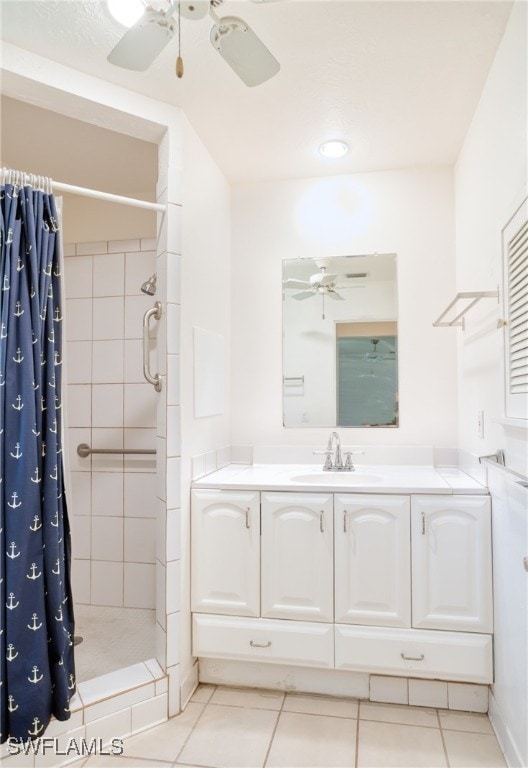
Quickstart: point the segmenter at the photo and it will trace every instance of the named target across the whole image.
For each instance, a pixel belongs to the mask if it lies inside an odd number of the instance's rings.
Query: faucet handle
[[[352,461],[352,452],[350,451],[345,451],[345,459],[344,470],[347,471],[355,471],[355,468]]]
[[[333,469],[332,456],[332,451],[328,449],[323,450],[314,450],[312,455],[325,455],[325,461],[323,466],[323,470],[328,470]]]

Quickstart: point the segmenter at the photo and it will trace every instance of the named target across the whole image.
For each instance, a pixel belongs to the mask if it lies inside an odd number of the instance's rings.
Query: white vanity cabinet
[[[335,621],[354,624],[399,627],[411,627],[411,621],[410,496],[397,496],[362,494],[335,494]]]
[[[191,546],[191,595],[192,611],[254,617],[260,616],[260,493],[255,491],[194,489],[191,493],[192,513]]]
[[[412,497],[412,605],[413,627],[420,628],[489,633],[493,631],[491,540],[491,507],[490,498],[486,496],[435,496],[421,495]]]
[[[333,494],[262,492],[261,497],[262,532],[261,553],[261,608],[263,617],[323,622],[333,622],[333,590],[334,580],[333,557]]]
[[[357,493],[194,489],[192,493],[192,575],[193,653],[199,657],[233,659],[422,678],[488,683],[493,681],[492,642],[491,538],[490,498],[486,495]]]

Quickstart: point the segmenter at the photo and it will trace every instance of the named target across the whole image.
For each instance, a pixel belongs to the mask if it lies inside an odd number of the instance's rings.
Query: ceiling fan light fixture
[[[139,0],[107,0],[108,11],[115,20],[122,25],[128,28],[132,27],[141,17],[145,10],[145,4]]]
[[[324,157],[333,159],[337,159],[343,157],[348,151],[348,145],[344,142],[340,140],[332,140],[323,143],[320,147],[319,151]]]

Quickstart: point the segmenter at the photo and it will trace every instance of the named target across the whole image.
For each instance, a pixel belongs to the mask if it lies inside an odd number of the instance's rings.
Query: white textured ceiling
[[[242,15],[282,64],[279,75],[255,89],[244,86],[208,42],[211,20],[182,21],[182,44],[186,75],[180,82],[173,73],[178,43],[174,39],[146,73],[134,73],[111,66],[105,58],[125,30],[110,17],[103,2],[28,0],[0,0],[2,39],[19,47],[157,99],[182,107],[226,177],[234,182],[324,175],[453,163],[457,157],[511,9],[510,1],[491,2],[446,0],[401,2],[394,0],[286,0],[274,3],[253,3],[246,0],[226,0],[218,15]],[[337,137],[350,144],[349,154],[340,161],[325,160],[317,153],[320,142]]]

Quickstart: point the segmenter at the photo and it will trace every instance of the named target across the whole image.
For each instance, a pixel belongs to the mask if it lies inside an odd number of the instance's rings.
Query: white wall
[[[455,175],[457,290],[494,290],[502,281],[501,230],[527,193],[527,92],[527,51],[528,5],[524,2],[516,2],[456,166]],[[491,453],[500,447],[505,448],[507,464],[521,472],[527,472],[526,432],[492,422],[493,417],[504,417],[503,332],[497,329],[497,319],[502,316],[501,307],[492,300],[486,300],[469,315],[466,332],[456,331],[459,341],[459,422],[460,448],[476,455]],[[483,439],[479,438],[476,425],[478,410],[484,410],[485,434]]]
[[[232,443],[237,444],[324,444],[328,428],[283,428],[282,423],[282,390],[281,329],[282,316],[281,259],[301,257],[324,257],[375,252],[397,252],[398,258],[400,429],[342,429],[348,443],[415,444],[455,447],[457,440],[457,405],[454,337],[431,326],[453,294],[455,273],[452,169],[446,168],[420,170],[392,171],[325,178],[238,185],[233,189],[232,336]]]
[[[206,453],[216,462],[216,450],[229,445],[230,304],[231,300],[230,271],[230,187],[190,124],[184,119],[183,181],[184,201],[182,224],[182,247],[181,336],[181,403],[182,469],[181,507],[182,523],[181,533],[182,577],[181,651],[180,661],[182,681],[188,674],[192,661],[190,649],[190,507],[190,487],[193,456]],[[193,387],[193,326],[224,336],[226,349],[225,368],[226,406],[223,414],[201,418],[194,418]]]

